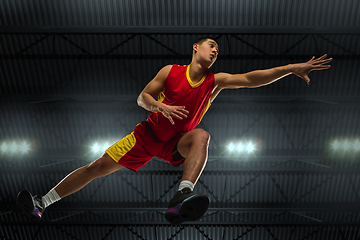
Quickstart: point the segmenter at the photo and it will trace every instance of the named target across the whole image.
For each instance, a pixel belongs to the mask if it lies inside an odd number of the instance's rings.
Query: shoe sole
[[[200,219],[206,212],[209,206],[210,201],[208,197],[204,194],[198,194],[193,197],[174,207],[175,208],[168,209],[165,215],[166,220],[171,224],[176,225],[180,224],[186,221],[195,221]],[[176,213],[178,208],[178,214]]]
[[[38,216],[39,212],[34,203],[33,198],[30,192],[26,190],[23,190],[19,192],[17,198],[17,205],[22,209],[32,218],[36,220],[41,220],[41,217]]]

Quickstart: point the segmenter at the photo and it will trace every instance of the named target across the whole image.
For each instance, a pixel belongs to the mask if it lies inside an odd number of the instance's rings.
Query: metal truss
[[[81,223],[71,222],[60,224],[48,222],[46,223],[31,222],[27,224],[21,224],[14,222],[12,227],[21,227],[22,231],[27,231],[27,239],[37,239],[42,232],[52,232],[55,240],[60,239],[65,236],[70,239],[94,239],[91,237],[99,237],[95,239],[107,239],[115,236],[124,238],[126,235],[132,239],[139,239],[144,240],[157,239],[157,232],[168,232],[165,236],[167,240],[177,239],[182,237],[186,237],[189,232],[193,234],[198,233],[202,239],[213,240],[223,239],[224,240],[231,240],[246,239],[246,237],[257,236],[266,236],[270,239],[299,239],[303,240],[308,239],[316,239],[322,236],[329,236],[329,234],[338,235],[340,240],[354,239],[358,239],[360,229],[359,225],[351,224],[345,226],[341,224],[332,223],[326,224],[308,224],[290,225],[284,222],[281,226],[275,226],[271,223],[267,224],[250,223],[241,225],[207,224],[184,224],[177,226],[172,226],[168,224],[157,224],[139,223],[135,224],[101,223],[89,223],[85,222]],[[12,232],[12,239],[21,239],[19,231],[14,231],[8,223],[1,226],[2,233],[2,239],[9,239],[3,233]],[[278,235],[280,227],[282,234]],[[36,228],[35,232],[31,231],[32,228]],[[263,234],[264,230],[268,234]],[[79,232],[84,234],[79,235]]]
[[[127,60],[132,59],[189,59],[189,55],[185,54],[181,54],[156,38],[163,36],[181,36],[185,34],[173,33],[146,33],[142,32],[128,33],[100,33],[96,32],[84,33],[78,33],[70,31],[44,31],[38,34],[37,31],[25,33],[8,31],[4,33],[4,36],[19,37],[26,36],[31,36],[31,39],[36,39],[23,48],[15,50],[7,49],[8,54],[1,54],[0,59],[7,60],[11,60],[15,59],[22,60],[29,60],[33,59],[46,60],[54,59],[63,60],[71,60],[76,59],[80,60],[91,59],[123,59]],[[351,45],[346,46],[341,42],[337,42],[328,37],[338,35],[334,32],[320,33],[322,31],[305,33],[300,32],[292,33],[223,33],[214,31],[212,34],[216,40],[225,39],[229,42],[229,39],[234,39],[251,49],[255,50],[257,54],[250,55],[242,54],[232,54],[229,46],[229,53],[220,55],[219,58],[226,59],[258,59],[261,55],[261,59],[294,59],[295,56],[298,59],[308,59],[308,55],[291,54],[293,49],[304,42],[306,40],[312,38],[317,54],[321,54],[318,48],[318,41],[325,42],[341,52],[331,56],[338,60],[345,59],[353,60],[360,59],[360,54],[351,50]],[[299,39],[286,49],[276,54],[271,54],[262,49],[264,47],[257,46],[244,39],[243,36],[256,35],[260,35],[275,36],[297,35]],[[88,37],[101,36],[102,44],[106,46],[113,44],[112,37],[121,37],[122,40],[101,53],[94,53],[91,49],[97,49],[97,45],[92,45],[85,47],[70,38],[78,36],[84,40]],[[143,53],[143,42],[149,42],[159,46],[168,52],[165,54],[159,54],[155,53],[147,54]],[[138,45],[139,53],[123,54],[116,54],[115,51],[120,49],[128,43],[135,40]],[[45,53],[40,54],[27,52],[37,46],[41,46],[42,42],[47,45],[51,43],[53,51],[45,50]],[[59,40],[63,43],[80,51],[75,54],[64,49],[60,49]],[[359,31],[350,31],[343,35],[352,36],[356,36],[360,35]],[[12,44],[8,43],[9,47]]]

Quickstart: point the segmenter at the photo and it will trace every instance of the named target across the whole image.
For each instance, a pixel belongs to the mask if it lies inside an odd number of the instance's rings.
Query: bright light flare
[[[2,143],[1,147],[1,151],[4,152],[8,151],[9,147],[5,142],[3,143]]]
[[[244,143],[239,142],[237,145],[237,151],[239,152],[243,152],[245,148],[246,147],[242,144]]]
[[[110,146],[108,142],[104,142],[106,143],[103,143],[101,151],[105,152],[109,147]]]
[[[24,153],[28,152],[30,148],[29,149],[29,145],[25,142],[23,142],[20,146],[20,150],[23,154]]]
[[[232,143],[231,142],[228,146],[228,150],[229,152],[233,152],[235,149],[235,145]]]
[[[108,142],[100,142],[102,143],[95,142],[92,146],[91,148],[93,153],[98,154],[96,153],[101,153],[107,150],[109,147],[110,146]]]
[[[342,144],[342,148],[346,151],[348,151],[351,147],[351,143],[347,140],[345,140]]]
[[[247,143],[243,142],[238,142],[236,143],[232,142],[228,144],[227,148],[229,152],[244,153],[251,153],[255,151],[256,149],[256,145],[252,142],[251,141]]]
[[[335,140],[332,144],[332,148],[335,150],[339,150],[341,146],[340,142],[337,140]]]
[[[360,151],[360,141],[358,140],[357,140],[353,143],[353,147],[354,151]]]
[[[98,153],[100,151],[100,147],[98,143],[96,143],[98,142],[94,143],[92,147],[92,151],[95,153]]]
[[[16,143],[14,141],[10,146],[9,150],[13,153],[15,153],[17,151],[18,147]]]
[[[246,151],[249,153],[251,153],[256,149],[254,144],[251,142],[249,142],[246,147]]]

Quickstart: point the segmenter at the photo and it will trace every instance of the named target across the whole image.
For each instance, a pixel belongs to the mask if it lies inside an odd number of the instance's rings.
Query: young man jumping
[[[205,194],[192,192],[205,166],[207,159],[210,134],[202,129],[195,129],[216,97],[222,89],[251,88],[263,86],[276,81],[290,74],[294,74],[302,78],[309,84],[310,80],[308,76],[309,71],[327,69],[331,66],[326,64],[333,60],[325,55],[317,59],[313,58],[305,63],[291,64],[274,68],[249,72],[244,74],[212,73],[209,69],[217,59],[219,51],[217,42],[211,38],[200,38],[193,46],[193,54],[191,63],[185,66],[173,65],[168,65],[162,68],[154,78],[147,85],[140,94],[137,100],[138,105],[151,112],[147,120],[139,123],[131,133],[107,149],[103,156],[93,162],[74,171],[67,176],[44,196],[33,196],[25,189],[18,194],[17,202],[20,207],[37,219],[41,219],[44,210],[53,203],[79,190],[96,178],[107,175],[125,167],[132,170],[136,171],[156,156],[175,166],[183,165],[183,173],[181,182],[178,190],[170,202],[164,217],[172,224],[179,224],[185,221],[192,221],[200,219],[208,209],[209,199]],[[157,95],[158,100],[154,100]]]

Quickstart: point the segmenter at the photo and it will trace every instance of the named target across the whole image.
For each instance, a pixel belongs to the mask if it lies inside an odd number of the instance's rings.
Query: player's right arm
[[[159,94],[164,88],[165,82],[168,75],[173,65],[167,65],[161,69],[158,73],[147,85],[140,94],[137,99],[138,105],[149,111],[154,112],[160,112],[167,118],[168,118],[171,123],[174,124],[173,117],[180,119],[186,118],[189,111],[185,110],[185,106],[170,106],[155,100],[154,98],[159,95]]]

